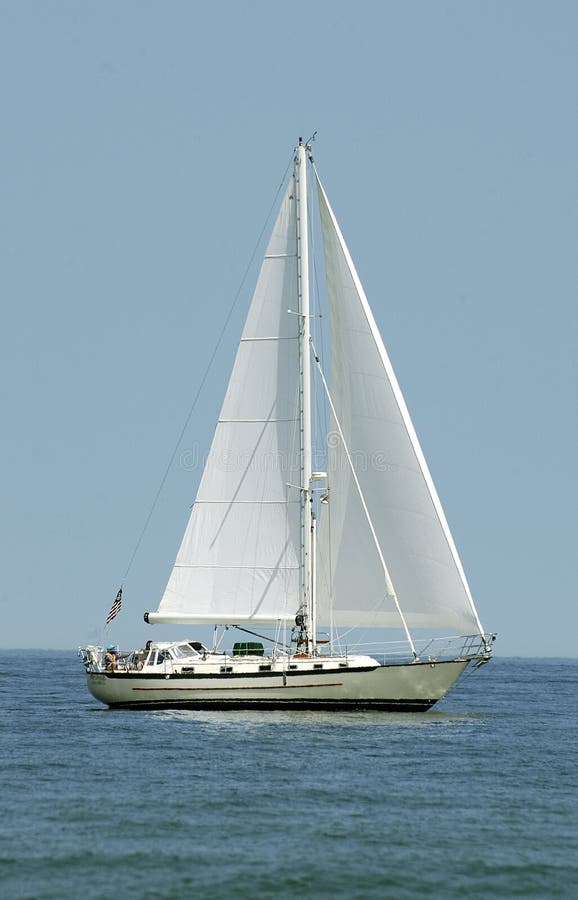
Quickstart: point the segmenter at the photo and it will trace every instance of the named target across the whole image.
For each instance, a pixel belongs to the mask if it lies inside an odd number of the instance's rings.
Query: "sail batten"
[[[252,566],[237,565],[223,566],[213,565],[212,568],[217,569],[229,570],[230,569],[236,569],[240,570],[245,569],[250,571],[255,568]],[[205,567],[200,565],[190,564],[175,564],[174,569],[200,569]],[[297,569],[300,567],[293,565],[295,566],[277,566],[275,571],[281,571],[285,570],[289,571]],[[265,566],[260,568],[266,568]]]
[[[298,499],[293,501],[282,499],[284,500],[267,499],[269,500],[260,499],[256,500],[248,499],[246,500],[238,500],[230,501],[231,505],[250,504],[258,503],[259,504],[277,504],[286,505],[290,503],[299,503]],[[223,501],[217,500],[207,500],[197,499],[194,505],[202,505],[219,504]]]
[[[291,336],[280,337],[278,336],[262,336],[257,338],[253,337],[249,338],[241,338],[239,343],[246,343],[262,341],[282,341],[286,340],[291,341],[297,341],[298,338]]]

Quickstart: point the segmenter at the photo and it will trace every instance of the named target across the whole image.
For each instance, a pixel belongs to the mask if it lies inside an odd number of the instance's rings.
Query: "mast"
[[[314,653],[316,644],[313,575],[313,518],[311,485],[312,467],[311,396],[309,274],[308,220],[307,213],[307,153],[309,149],[300,136],[295,158],[294,173],[297,190],[297,242],[299,313],[300,319],[300,390],[302,477],[301,489],[302,505],[302,530],[303,558],[301,607],[305,613],[305,620],[307,639],[307,653]]]

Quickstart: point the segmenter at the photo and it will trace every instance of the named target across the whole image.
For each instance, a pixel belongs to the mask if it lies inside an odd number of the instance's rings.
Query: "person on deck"
[[[117,652],[114,646],[109,646],[106,651],[104,659],[105,668],[109,669],[114,670],[117,660]]]

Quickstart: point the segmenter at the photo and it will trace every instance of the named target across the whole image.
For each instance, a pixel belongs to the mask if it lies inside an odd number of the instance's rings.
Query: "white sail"
[[[363,505],[334,419],[328,443],[329,506],[323,508],[320,526],[320,562],[318,566],[318,622],[340,626],[401,627],[396,598],[409,628],[451,628],[468,634],[482,631],[454,543],[406,407],[367,300],[323,188],[318,181],[320,207],[325,254],[330,325],[331,365],[331,395],[339,424],[353,460],[367,509]],[[373,533],[377,538],[387,571],[387,576],[377,553]],[[388,574],[396,597],[387,592]]]
[[[299,404],[299,317],[288,312],[295,307],[297,292],[296,222],[294,190],[292,179],[273,229],[245,326],[211,447],[190,519],[158,612],[149,614],[149,622],[270,622],[293,619],[299,602],[300,526],[300,491],[290,486],[300,483]]]

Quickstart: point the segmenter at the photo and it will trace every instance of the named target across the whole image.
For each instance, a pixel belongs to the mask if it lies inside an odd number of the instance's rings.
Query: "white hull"
[[[209,708],[218,709],[243,708],[280,709],[284,708],[357,709],[371,708],[380,710],[421,711],[428,709],[444,696],[469,663],[467,658],[446,661],[380,665],[361,668],[325,667],[323,672],[309,670],[264,672],[252,674],[182,674],[150,675],[137,672],[87,672],[88,687],[95,698],[111,707],[138,708],[183,708],[190,709]]]

